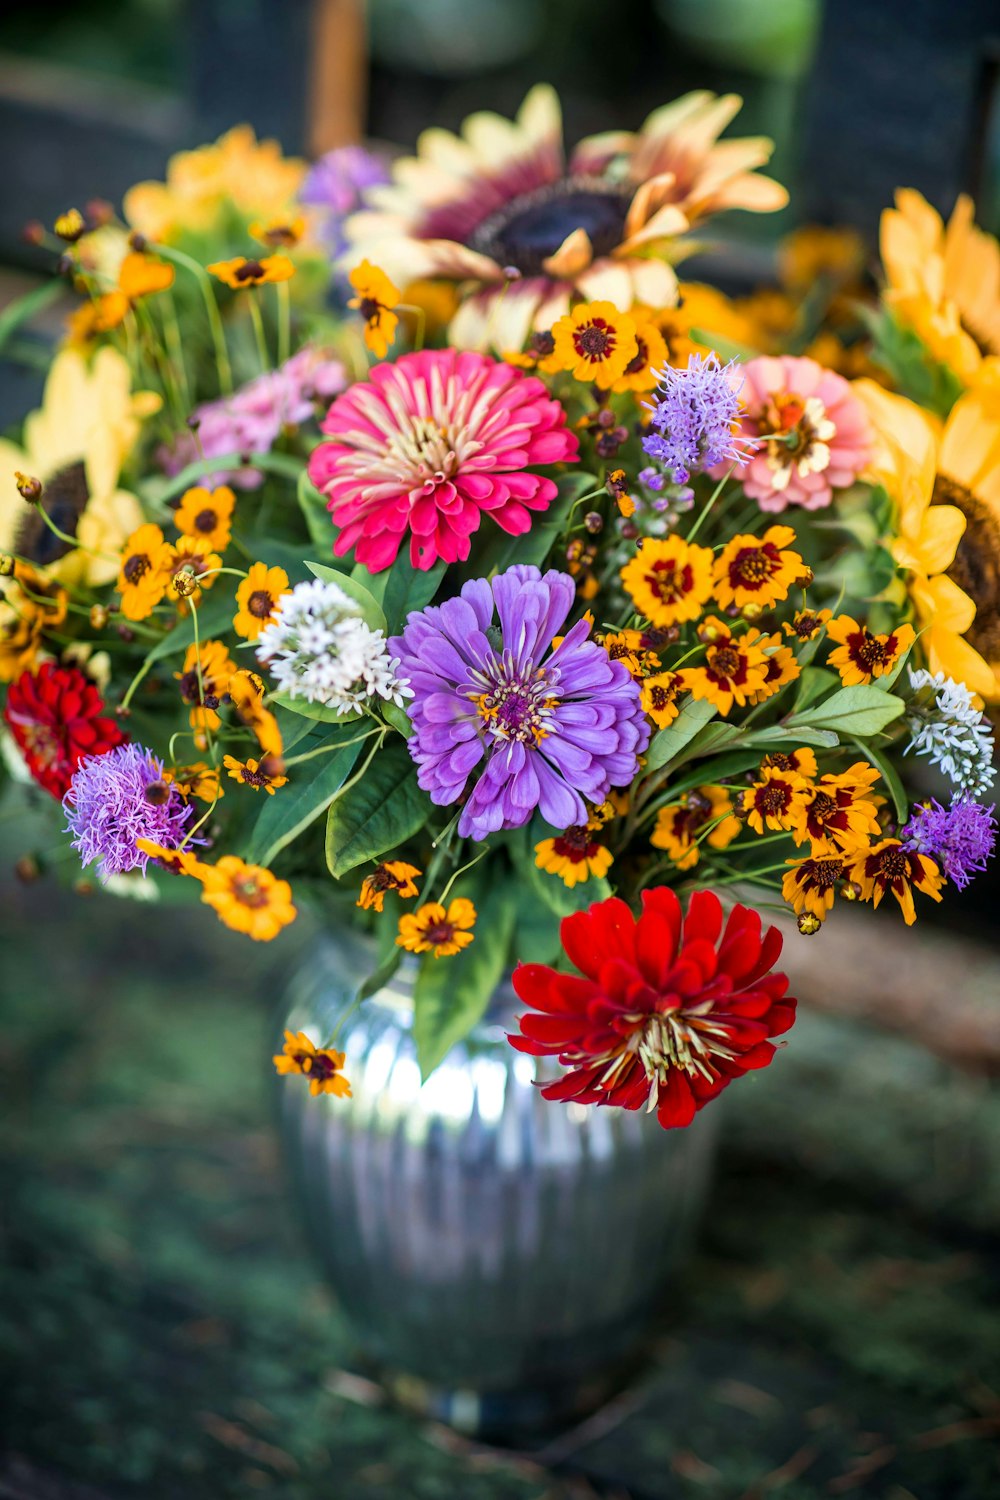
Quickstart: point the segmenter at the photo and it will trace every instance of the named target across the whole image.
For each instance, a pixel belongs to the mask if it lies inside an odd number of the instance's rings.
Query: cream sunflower
[[[125,541],[144,521],[137,497],[119,487],[119,474],[139,435],[143,419],[159,409],[160,399],[154,392],[132,392],[127,361],[114,349],[102,347],[90,364],[78,350],[66,348],[55,355],[46,383],[41,407],[24,420],[22,447],[0,440],[0,551],[13,552],[65,584],[99,585],[112,581],[118,573],[118,555]],[[76,537],[85,551],[61,542],[19,495],[13,475],[18,471],[42,481],[41,504],[59,530]]]
[[[771,155],[772,143],[764,138],[717,141],[743,103],[738,96],[693,92],[651,114],[639,132],[613,131],[586,139],[564,160],[559,99],[547,84],[532,88],[514,122],[484,111],[467,118],[460,136],[435,128],[420,135],[417,155],[395,162],[391,182],[368,190],[369,207],[347,221],[348,269],[366,257],[401,285],[424,276],[464,284],[471,289],[453,320],[449,337],[462,348],[491,342],[499,349],[521,349],[532,330],[548,330],[569,308],[572,297],[608,301],[625,313],[637,302],[660,308],[676,302],[676,279],[669,261],[679,257],[678,237],[716,211],[735,208],[769,212],[783,207],[788,195],[778,183],[756,173]]]

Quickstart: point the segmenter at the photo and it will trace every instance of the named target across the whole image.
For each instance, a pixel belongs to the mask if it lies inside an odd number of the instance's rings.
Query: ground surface
[[[262,951],[227,935],[207,911],[179,912],[57,893],[48,883],[0,886],[0,1186],[3,1208],[0,1326],[0,1500],[98,1500],[102,1497],[211,1500],[267,1494],[282,1500],[593,1500],[810,1500],[841,1495],[892,1500],[987,1500],[1000,1494],[1000,1255],[997,1098],[909,1049],[830,1022],[806,1020],[768,1077],[751,1080],[727,1118],[727,1143],[698,1252],[677,1286],[674,1315],[643,1383],[591,1422],[528,1458],[481,1450],[378,1402],[378,1389],[353,1373],[351,1337],[308,1257],[282,1183],[270,1127],[270,1094],[261,1064],[278,996],[304,932]]]

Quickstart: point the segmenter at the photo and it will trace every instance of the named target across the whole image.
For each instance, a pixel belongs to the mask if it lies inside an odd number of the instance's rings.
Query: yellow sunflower
[[[159,409],[160,399],[154,392],[132,392],[128,363],[114,348],[101,348],[90,364],[78,350],[66,348],[55,355],[45,386],[42,406],[25,419],[21,446],[0,439],[0,551],[14,553],[67,585],[98,586],[112,581],[118,573],[118,556],[126,539],[143,523],[137,497],[119,487],[119,475],[138,438],[143,419]],[[61,531],[77,538],[82,547],[74,549],[57,537],[18,492],[14,476],[17,470],[42,481],[41,506]]]
[[[774,210],[785,206],[785,189],[756,171],[769,159],[773,143],[763,138],[717,141],[742,106],[739,96],[694,92],[652,113],[639,132],[613,131],[586,139],[564,160],[559,99],[549,86],[532,88],[514,122],[483,111],[468,118],[458,137],[441,129],[426,130],[418,140],[417,155],[394,163],[391,181],[368,192],[371,207],[348,220],[349,266],[365,255],[400,285],[424,276],[464,284],[469,291],[451,325],[450,340],[461,347],[523,348],[532,329],[548,330],[574,299],[607,300],[624,312],[637,303],[660,308],[676,301],[676,279],[669,261],[678,257],[677,237],[721,209]]]
[[[974,203],[965,195],[959,197],[948,225],[915,189],[899,189],[896,194],[895,207],[884,210],[880,228],[880,249],[886,280],[885,303],[900,321],[914,330],[936,359],[950,368],[964,385],[974,380],[984,356],[1000,355],[1000,247],[996,239],[974,224]]]
[[[931,671],[944,673],[987,699],[1000,700],[1000,379],[997,362],[988,361],[974,387],[958,400],[944,426],[911,402],[865,379],[852,387],[867,409],[876,435],[876,451],[867,476],[884,486],[897,507],[897,532],[891,551],[903,574],[921,633],[920,648]]]

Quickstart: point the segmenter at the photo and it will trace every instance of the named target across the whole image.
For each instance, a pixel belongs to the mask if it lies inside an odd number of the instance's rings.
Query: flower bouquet
[[[696,92],[654,113],[641,130],[585,139],[565,158],[554,94],[533,89],[515,122],[473,116],[459,138],[428,131],[415,157],[388,164],[357,150],[333,153],[310,170],[243,128],[171,162],[166,181],[135,186],[118,214],[100,202],[32,230],[79,298],[48,374],[42,406],[0,450],[0,669],[8,767],[33,778],[65,820],[67,857],[116,890],[202,899],[228,927],[268,942],[312,900],[329,920],[371,931],[372,971],[351,999],[360,1005],[404,963],[415,966],[413,1027],[424,1077],[476,1021],[507,971],[524,1008],[511,1046],[559,1062],[549,1099],[654,1111],[663,1127],[683,1126],[736,1078],[770,1063],[795,1014],[766,910],[787,911],[808,938],[845,902],[896,902],[904,923],[983,869],[994,840],[992,737],[983,704],[1000,699],[1000,255],[962,200],[948,226],[913,192],[884,214],[880,295],[871,295],[851,236],[806,230],[781,247],[782,287],[737,301],[676,271],[717,211],[780,209],[785,191],[762,173],[768,142],[718,139],[740,102]],[[274,1065],[320,1094],[351,1096],[337,1037],[290,1032]]]

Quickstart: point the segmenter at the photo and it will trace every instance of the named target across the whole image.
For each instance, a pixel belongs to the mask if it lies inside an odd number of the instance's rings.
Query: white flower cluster
[[[906,751],[925,755],[969,798],[978,799],[989,789],[995,778],[993,734],[983,713],[976,708],[968,688],[941,673],[934,674],[922,669],[909,669],[914,698],[908,709],[906,721],[912,737]]]
[[[260,633],[256,647],[257,659],[268,668],[279,691],[348,713],[359,709],[374,695],[403,707],[403,698],[413,696],[407,679],[397,677],[398,659],[390,657],[382,631],[371,629],[360,616],[356,602],[334,582],[317,580],[299,584],[282,598],[275,620]]]

